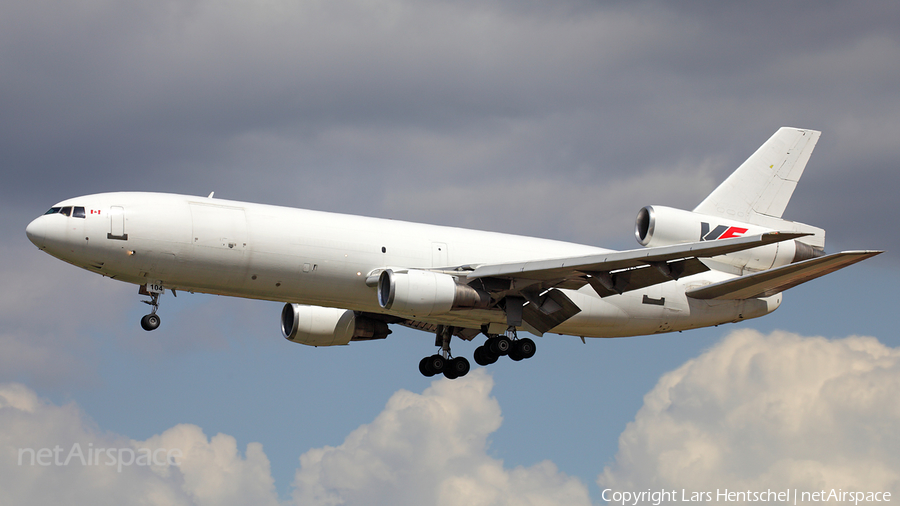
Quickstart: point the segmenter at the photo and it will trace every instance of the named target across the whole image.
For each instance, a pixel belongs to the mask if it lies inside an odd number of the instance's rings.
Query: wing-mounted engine
[[[740,271],[760,271],[823,255],[824,231],[804,224],[775,218],[768,218],[768,227],[739,220],[707,215],[663,206],[646,206],[639,211],[635,224],[635,237],[641,245],[649,248],[701,241],[707,241],[755,235],[774,231],[807,233],[812,235],[797,240],[781,242],[712,258],[709,262],[727,266]]]
[[[314,346],[346,345],[351,341],[383,339],[391,332],[385,322],[363,316],[359,316],[352,310],[295,304],[285,304],[282,312],[281,321],[282,331],[285,338],[293,342]]]
[[[455,309],[479,309],[490,308],[492,301],[489,294],[464,284],[459,283],[455,277],[444,273],[412,269],[402,272],[396,272],[388,268],[380,274],[377,287],[377,296],[379,304],[382,308],[406,315],[420,317],[447,313]]]

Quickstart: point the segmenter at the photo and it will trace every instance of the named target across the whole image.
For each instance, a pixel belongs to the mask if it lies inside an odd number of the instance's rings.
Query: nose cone
[[[47,224],[44,216],[40,216],[27,225],[25,232],[29,240],[39,248],[43,248],[45,243],[46,235],[46,228]]]

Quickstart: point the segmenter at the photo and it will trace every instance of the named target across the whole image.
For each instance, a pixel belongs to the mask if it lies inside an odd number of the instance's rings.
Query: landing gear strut
[[[142,328],[146,331],[152,331],[159,327],[161,322],[160,317],[156,314],[159,307],[159,298],[162,292],[147,292],[145,287],[141,285],[141,290],[139,293],[150,296],[152,300],[148,301],[144,300],[142,302],[151,306],[151,313],[143,316],[140,323]]]
[[[434,355],[422,359],[419,364],[419,370],[424,376],[429,377],[443,373],[446,378],[451,379],[455,379],[466,375],[470,369],[470,365],[467,359],[463,357],[459,357],[451,358],[450,349],[450,340],[453,334],[453,327],[447,326],[439,325],[436,332],[436,345],[441,346],[441,351]]]

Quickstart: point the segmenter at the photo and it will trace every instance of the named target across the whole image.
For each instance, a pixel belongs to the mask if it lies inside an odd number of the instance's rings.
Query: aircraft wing
[[[696,259],[717,256],[798,238],[809,234],[799,233],[770,232],[760,235],[680,244],[661,247],[612,252],[586,256],[503,264],[480,265],[467,275],[468,279],[507,279],[513,281],[513,285],[527,286],[529,281],[547,288],[564,284],[566,288],[572,288],[573,283],[578,284],[577,288],[589,283],[601,297],[637,289],[709,270]]]
[[[741,299],[770,296],[811,280],[838,270],[881,253],[883,251],[847,251],[811,259],[705,286],[686,291],[687,296],[698,299]]]
[[[799,238],[810,234],[800,233],[770,232],[759,235],[624,251],[614,251],[594,255],[503,264],[479,265],[467,274],[468,284],[484,289],[496,300],[501,301],[507,315],[508,324],[514,327],[524,322],[532,332],[541,335],[578,313],[581,309],[557,288],[578,289],[588,283],[601,298],[622,293],[710,270],[697,259],[717,256]]]

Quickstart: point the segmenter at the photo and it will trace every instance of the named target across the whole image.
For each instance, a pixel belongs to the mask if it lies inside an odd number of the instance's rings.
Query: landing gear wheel
[[[508,354],[512,345],[512,341],[506,336],[496,336],[489,339],[486,344],[488,349],[493,355],[504,356]]]
[[[512,348],[509,354],[510,358],[517,361],[533,357],[536,351],[536,346],[533,340],[526,338],[512,342]]]
[[[419,370],[422,375],[427,377],[431,377],[435,375],[435,373],[430,367],[429,360],[430,362],[431,357],[425,357],[420,361],[419,366]]]
[[[474,359],[477,364],[481,366],[486,366],[494,363],[498,360],[498,356],[491,353],[487,346],[480,346],[476,348],[474,355]]]
[[[430,377],[444,372],[446,365],[445,359],[440,354],[436,354],[420,360],[419,368],[420,372],[426,377]]]
[[[141,322],[141,327],[146,331],[150,331],[154,330],[159,327],[161,321],[159,316],[154,313],[143,316]]]
[[[470,369],[470,365],[467,359],[463,357],[457,357],[447,362],[443,371],[444,376],[449,379],[455,379],[466,375]]]

